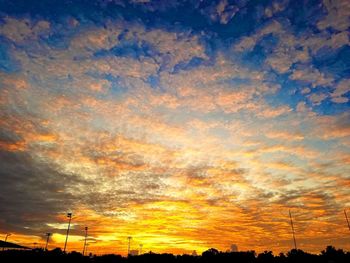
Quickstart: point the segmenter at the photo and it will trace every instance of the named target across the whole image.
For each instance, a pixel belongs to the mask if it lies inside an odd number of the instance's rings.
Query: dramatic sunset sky
[[[293,248],[288,209],[292,211],[298,248],[317,253],[328,245],[350,250],[350,233],[345,220],[344,209],[350,214],[350,0],[309,1],[305,0],[254,1],[244,0],[197,1],[115,0],[0,0],[0,237],[2,241],[9,232],[8,241],[30,246],[45,246],[45,232],[53,232],[48,248],[63,247],[68,220],[66,213],[73,212],[71,235],[67,247],[68,251],[82,251],[85,225],[89,227],[88,252],[127,254],[127,237],[132,235],[131,249],[137,249],[143,243],[143,251],[182,253],[201,252],[212,247],[225,251],[234,243],[241,250],[285,252]]]

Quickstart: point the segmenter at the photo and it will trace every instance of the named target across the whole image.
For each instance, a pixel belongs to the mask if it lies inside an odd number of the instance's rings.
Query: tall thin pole
[[[88,256],[88,249],[89,243],[86,244],[85,252]]]
[[[67,213],[67,217],[69,218],[69,222],[67,230],[66,238],[64,247],[64,251],[62,252],[66,252],[66,247],[68,239],[70,227],[71,220],[72,216],[72,213]]]
[[[139,247],[140,247],[139,254],[140,256],[142,254],[142,250],[143,244],[140,244]]]
[[[344,212],[347,223],[347,224],[350,231],[350,226],[347,214],[345,209],[344,208]]]
[[[11,234],[10,233],[6,234],[4,242],[7,242],[7,238],[8,238],[8,236],[11,236]],[[3,249],[2,249],[4,252],[5,246],[3,247]],[[4,244],[5,245],[5,244]]]
[[[3,241],[7,242],[8,237],[12,235],[9,233],[7,235],[6,233],[5,240]]]
[[[128,238],[128,257],[130,254],[130,243],[132,238],[130,235]]]
[[[83,253],[82,253],[84,257],[86,247],[87,235],[88,231],[88,227],[85,227],[85,239],[84,244]]]
[[[45,250],[47,251],[49,240],[49,239],[52,234],[53,233],[46,233],[47,238],[46,243]]]
[[[292,231],[294,244],[294,248],[297,249],[296,239],[295,238],[295,234],[293,222],[291,214],[291,212],[289,209],[289,214],[290,218]]]

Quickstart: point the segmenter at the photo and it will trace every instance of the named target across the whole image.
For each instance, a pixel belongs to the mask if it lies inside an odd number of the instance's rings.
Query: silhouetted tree
[[[211,256],[215,256],[219,254],[219,251],[218,250],[214,248],[211,248],[207,250],[202,253],[202,256],[205,257]]]
[[[270,263],[275,262],[275,259],[273,254],[272,251],[263,251],[265,252],[261,253],[257,256],[257,261],[260,263]]]
[[[350,261],[346,261],[346,255],[342,249],[338,249],[338,251],[335,247],[331,246],[327,246],[326,249],[321,251],[321,255],[324,261],[328,263],[335,262],[340,262],[340,263],[344,262],[348,262]]]
[[[238,252],[221,252],[214,248],[209,249],[201,254],[203,256],[195,256],[189,255],[175,256],[172,254],[157,254],[152,252],[136,256],[123,257],[119,255],[108,255],[88,257],[83,257],[81,253],[75,251],[68,253],[63,253],[61,249],[57,248],[50,251],[46,251],[42,249],[24,250],[10,250],[0,251],[0,261],[5,263],[10,262],[57,263],[145,263],[350,263],[350,253],[337,248],[329,246],[318,255],[305,252],[299,249],[293,249],[286,254],[281,253],[275,257],[271,251],[265,251],[257,255],[254,251]]]

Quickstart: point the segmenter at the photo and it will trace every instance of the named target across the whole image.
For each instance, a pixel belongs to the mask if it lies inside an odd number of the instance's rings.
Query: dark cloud
[[[2,168],[0,172],[0,198],[1,224],[2,230],[11,231],[18,231],[22,233],[33,234],[40,234],[47,229],[46,223],[56,223],[58,214],[64,215],[68,211],[73,211],[81,205],[94,210],[95,212],[107,215],[106,211],[119,211],[126,208],[132,204],[143,204],[156,201],[162,199],[159,192],[162,186],[159,179],[162,175],[154,175],[138,174],[113,177],[107,177],[102,175],[98,181],[85,179],[81,176],[63,173],[59,167],[53,164],[34,158],[25,152],[16,152],[0,151],[0,165]]]
[[[59,171],[58,167],[44,162],[34,158],[25,152],[10,152],[1,150],[0,153],[0,192],[1,230],[12,231],[35,234],[48,227],[45,227],[45,222],[54,222],[57,215],[66,212],[74,207],[77,200],[70,192],[77,190],[77,186],[86,183],[84,180],[74,175],[70,175]]]

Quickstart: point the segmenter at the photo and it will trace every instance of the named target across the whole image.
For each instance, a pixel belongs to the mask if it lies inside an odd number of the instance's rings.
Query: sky
[[[226,252],[235,243],[239,250],[286,252],[294,247],[288,210],[293,217],[298,248],[311,252],[319,252],[330,244],[350,251],[350,233],[345,220],[344,209],[350,214],[350,2],[345,0],[310,1],[306,0],[255,1],[241,0],[229,1],[89,0],[0,0],[0,238],[9,233],[8,241],[30,246],[45,247],[46,232],[53,233],[48,248],[63,247],[68,223],[67,212],[72,212],[73,216],[67,250],[83,251],[84,229],[88,225],[88,252],[127,254],[127,236],[132,236],[131,248],[160,253],[200,253],[212,247]]]

